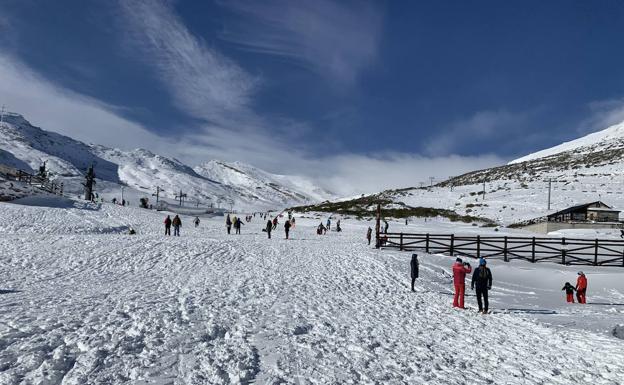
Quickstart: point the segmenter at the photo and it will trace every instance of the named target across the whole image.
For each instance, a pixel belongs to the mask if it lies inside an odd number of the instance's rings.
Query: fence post
[[[598,239],[595,239],[595,251],[594,262],[594,266],[597,266],[598,264],[598,253],[599,243]]]
[[[376,222],[375,228],[376,236],[376,248],[379,249],[381,245],[380,234],[380,225],[381,209],[380,204],[377,205]]]
[[[506,236],[504,236],[504,245],[503,249],[504,259],[505,262],[509,262],[507,250],[508,248],[508,237]]]
[[[565,237],[562,237],[562,245],[561,249],[562,257],[562,264],[565,265],[566,263],[566,252],[565,245],[566,245],[565,241]]]
[[[429,252],[429,240],[430,236],[428,232],[426,235],[426,247],[425,249],[428,254]]]
[[[401,231],[400,236],[400,243],[399,247],[400,251],[403,251],[403,234]]]
[[[535,263],[536,259],[535,251],[536,245],[536,240],[534,236],[532,239],[532,263]]]
[[[476,246],[477,258],[480,258],[480,235],[477,235],[477,239],[476,237],[477,242]]]
[[[450,255],[451,257],[454,256],[454,234],[451,234],[450,237]]]

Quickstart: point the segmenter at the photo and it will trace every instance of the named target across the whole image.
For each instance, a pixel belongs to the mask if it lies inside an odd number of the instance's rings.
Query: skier
[[[417,256],[417,254],[412,254],[412,258],[410,263],[411,271],[411,288],[412,292],[415,292],[414,286],[415,282],[419,275],[419,264]]]
[[[454,294],[453,307],[456,307],[464,309],[465,281],[465,276],[473,270],[468,262],[463,262],[461,258],[457,258],[455,262],[452,267],[454,284]]]
[[[586,302],[587,279],[585,275],[582,271],[578,272],[578,277],[576,287],[576,294],[578,303],[583,304],[587,303]]]
[[[331,226],[331,222],[330,218],[328,218],[326,224],[326,231],[330,231]]]
[[[200,222],[200,220],[198,216],[196,216],[194,220],[195,227],[197,228],[199,226]]]
[[[273,225],[272,229],[274,230],[276,229],[278,224],[278,220],[277,215],[273,220]]]
[[[291,220],[291,227],[293,228],[295,227],[295,223],[296,223],[294,216]]]
[[[289,239],[289,232],[291,227],[291,223],[288,219],[287,221],[285,221],[284,227],[285,231],[286,239]]]
[[[387,234],[389,226],[389,224],[384,218],[384,233]]]
[[[227,234],[229,234],[231,233],[232,221],[229,214],[228,214],[226,218],[226,222]]]
[[[182,225],[181,219],[180,219],[178,215],[176,215],[173,220],[172,223],[172,224],[174,228],[174,236],[180,236],[180,228]]]
[[[568,303],[574,303],[574,296],[573,294],[575,290],[576,290],[574,286],[573,286],[568,282],[567,281],[562,289],[563,290],[565,290],[566,294],[566,298]]]
[[[323,234],[326,230],[325,226],[321,222],[317,228],[317,235],[323,235]]]
[[[269,219],[267,222],[266,227],[266,231],[268,235],[268,239],[271,239],[271,233],[273,225],[272,226],[272,221]]]
[[[477,300],[479,308],[479,313],[487,314],[489,305],[488,298],[488,290],[490,290],[492,286],[492,275],[490,269],[485,265],[487,264],[485,259],[481,258],[479,262],[479,267],[475,269],[472,278],[471,283],[471,287],[474,291],[476,285],[476,290]]]
[[[169,215],[168,215],[164,221],[165,227],[165,235],[171,235],[171,229],[172,221]]]
[[[372,228],[370,227],[368,227],[366,238],[368,242],[368,246],[369,245],[371,244],[372,234]]]
[[[241,234],[241,226],[244,225],[240,218],[237,218],[235,225],[236,234]]]

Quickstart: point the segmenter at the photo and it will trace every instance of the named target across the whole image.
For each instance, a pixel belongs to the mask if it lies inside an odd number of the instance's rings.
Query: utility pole
[[[158,186],[157,186],[155,195],[154,193],[151,195],[156,197],[156,202],[158,205],[159,199],[159,195],[161,191],[162,193],[163,189],[162,189]]]
[[[552,178],[549,178],[548,183],[548,203],[547,210],[550,211],[551,209],[551,194]]]
[[[429,177],[430,181],[430,187],[431,189],[433,185],[433,181],[435,180],[435,177]]]
[[[183,206],[183,198],[186,198],[187,194],[182,192],[182,190],[180,190],[179,195],[176,196],[176,198],[179,198],[180,204],[180,206]]]
[[[124,186],[121,186],[121,195],[122,203],[124,203]]]
[[[419,187],[422,189],[424,186],[424,182],[419,182]]]
[[[486,190],[486,182],[487,181],[483,180],[483,200],[485,200]]]
[[[0,125],[2,125],[4,121],[3,122],[5,112],[6,110],[5,105],[2,105],[2,107],[0,111]]]

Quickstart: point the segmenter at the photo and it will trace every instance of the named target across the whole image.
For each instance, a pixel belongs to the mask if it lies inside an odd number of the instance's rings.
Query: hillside
[[[80,196],[82,191],[83,174],[90,165],[94,164],[97,178],[96,192],[106,199],[121,198],[121,190],[123,186],[125,199],[137,206],[140,197],[147,197],[153,201],[152,195],[158,186],[161,190],[160,198],[173,202],[180,191],[187,195],[188,205],[214,205],[241,210],[279,209],[294,204],[308,204],[332,197],[330,193],[318,188],[304,178],[293,176],[275,175],[238,162],[230,164],[225,162],[214,160],[193,168],[176,159],[168,158],[144,149],[126,151],[93,144],[86,144],[68,137],[33,126],[22,115],[9,113],[0,127],[0,164],[28,171],[37,170],[44,161],[53,179],[64,183],[66,194]]]
[[[409,214],[415,208],[424,207],[449,210],[460,216],[472,216],[487,219],[506,225],[540,217],[576,204],[600,200],[618,209],[624,209],[624,123],[573,141],[520,158],[506,165],[472,172],[451,178],[430,188],[409,188],[397,190],[388,190],[367,197],[367,201],[381,201],[387,209],[402,208],[404,216],[423,216],[416,213]],[[340,202],[340,207],[349,207],[353,210],[372,210],[373,205],[362,204],[361,199]],[[551,181],[551,207],[548,211],[548,197],[549,181]],[[327,209],[325,205],[315,207],[322,210]]]

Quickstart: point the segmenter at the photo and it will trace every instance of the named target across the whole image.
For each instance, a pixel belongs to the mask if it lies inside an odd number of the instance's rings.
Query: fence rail
[[[27,183],[34,186],[38,187],[45,191],[58,195],[63,195],[63,183],[59,183],[53,182],[46,178],[36,175],[34,175],[22,170],[12,168],[2,165],[0,168],[0,173],[4,175],[8,180],[12,180]]]
[[[624,240],[560,238],[530,237],[498,236],[462,236],[449,234],[381,233],[377,232],[377,248],[395,248],[406,251],[423,250],[428,253],[443,254],[475,258],[501,259],[507,262],[514,259],[525,260],[533,263],[547,261],[568,265],[619,266],[624,268]]]

